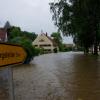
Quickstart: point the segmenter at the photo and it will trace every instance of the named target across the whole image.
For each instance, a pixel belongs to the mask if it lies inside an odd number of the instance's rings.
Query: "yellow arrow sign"
[[[27,54],[23,48],[21,46],[17,45],[2,43],[0,43],[0,66],[4,66],[17,64],[22,63],[24,62],[27,56]]]

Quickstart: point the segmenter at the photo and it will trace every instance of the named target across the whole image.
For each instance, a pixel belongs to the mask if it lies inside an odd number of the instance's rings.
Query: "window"
[[[47,47],[52,45],[48,44],[42,44],[44,45],[40,45],[40,47],[46,46]]]
[[[36,47],[39,45],[34,45]]]
[[[42,39],[40,40],[38,41],[40,42],[44,42],[44,40]]]

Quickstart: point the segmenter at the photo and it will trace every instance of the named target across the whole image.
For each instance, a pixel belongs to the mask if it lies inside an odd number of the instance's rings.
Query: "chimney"
[[[46,31],[46,36],[48,36],[48,33]]]

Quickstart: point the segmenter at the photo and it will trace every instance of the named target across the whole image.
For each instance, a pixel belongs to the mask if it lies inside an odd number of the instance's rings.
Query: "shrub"
[[[31,41],[22,37],[17,37],[15,38],[11,40],[10,39],[10,43],[17,44],[21,45],[26,51],[27,53],[27,57],[24,63],[29,63],[34,57],[35,56],[39,54],[39,51],[34,47],[32,45]]]

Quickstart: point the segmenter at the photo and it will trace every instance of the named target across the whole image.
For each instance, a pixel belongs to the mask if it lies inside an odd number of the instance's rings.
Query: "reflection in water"
[[[75,94],[76,98],[80,97],[78,98],[82,98],[82,100],[99,100],[100,98],[100,84],[99,86],[100,80],[100,67],[99,69],[100,65],[100,62],[98,62],[99,58],[95,57],[88,56],[82,55],[76,55],[78,56],[74,56],[73,62],[75,74],[72,76],[74,76],[73,80],[75,83],[77,87],[75,89],[73,86],[73,90],[75,90],[73,93],[74,96]]]
[[[13,94],[12,81],[12,73],[11,68],[5,67],[1,67],[0,70],[0,100],[13,100]]]
[[[100,57],[86,56],[81,53],[77,53],[69,52],[70,53],[65,53],[51,54],[43,55],[35,58],[30,65],[22,65],[19,67],[15,67],[13,70],[14,75],[15,93],[15,99],[18,100],[99,100],[100,98]]]
[[[99,100],[100,98],[100,70],[99,66],[100,68],[100,61],[99,63],[100,58],[90,56],[86,56],[81,54],[72,54],[71,56],[71,54],[69,55],[73,58],[68,59],[70,58],[63,59],[63,61],[59,62],[57,66],[60,68],[58,69],[60,73],[58,75],[60,81],[63,86],[66,90],[67,95],[68,95],[67,97],[71,100],[79,100],[77,99],[84,100]]]

